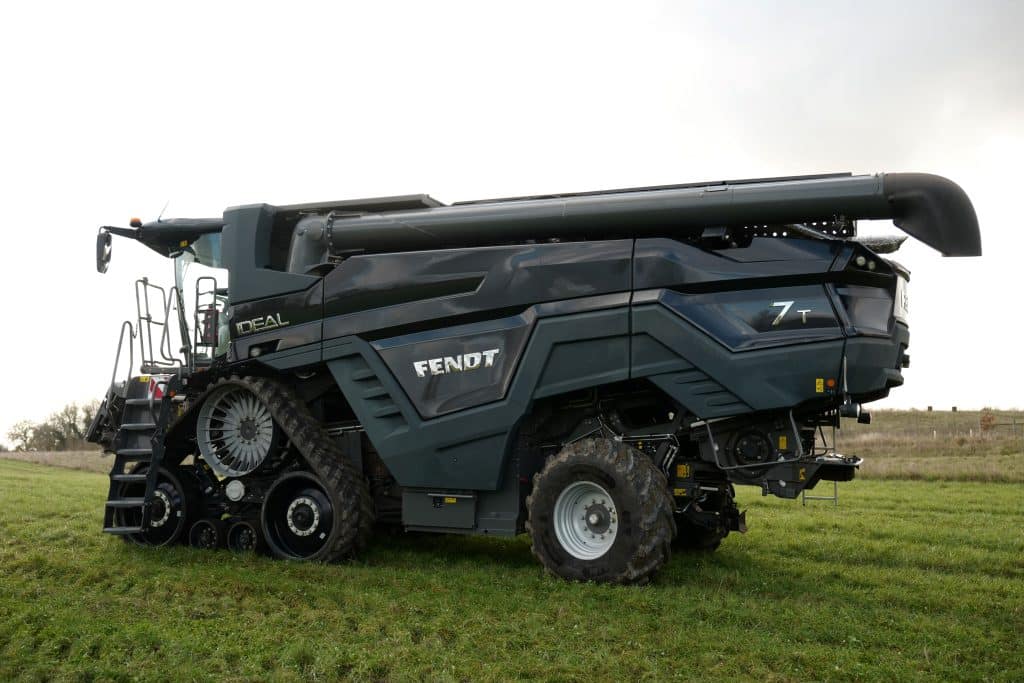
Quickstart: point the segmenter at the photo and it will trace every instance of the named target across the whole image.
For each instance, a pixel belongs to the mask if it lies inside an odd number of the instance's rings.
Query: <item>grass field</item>
[[[416,536],[381,539],[357,562],[332,566],[306,565],[183,548],[152,550],[131,547],[98,531],[107,478],[98,474],[0,459],[0,680],[182,680],[186,679],[359,680],[654,680],[673,679],[826,680],[1024,680],[1024,491],[1020,485],[913,481],[857,481],[842,485],[840,508],[759,497],[757,490],[741,488],[741,505],[749,510],[750,534],[729,537],[714,556],[676,555],[653,585],[639,588],[570,584],[545,576],[533,560],[525,540]]]
[[[991,413],[991,422],[987,427],[980,411],[874,411],[872,425],[861,425],[851,420],[844,420],[837,440],[840,451],[862,456],[866,460],[858,476],[873,479],[905,479],[1024,483],[1024,413],[1005,411]]]

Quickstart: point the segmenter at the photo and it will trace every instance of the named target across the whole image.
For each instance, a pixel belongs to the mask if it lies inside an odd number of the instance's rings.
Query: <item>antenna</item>
[[[162,209],[157,219],[157,222],[160,222],[165,211],[169,204],[170,200],[168,199]]]

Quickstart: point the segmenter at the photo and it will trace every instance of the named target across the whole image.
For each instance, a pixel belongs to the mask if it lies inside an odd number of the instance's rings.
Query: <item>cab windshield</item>
[[[223,267],[221,255],[221,233],[212,233],[204,235],[185,248],[175,259],[175,284],[180,294],[181,334],[188,339],[197,362],[208,361],[227,352],[229,343],[229,331],[226,313],[229,282],[227,269]]]

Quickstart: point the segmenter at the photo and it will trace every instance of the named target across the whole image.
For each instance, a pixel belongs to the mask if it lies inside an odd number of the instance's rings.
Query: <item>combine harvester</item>
[[[861,407],[901,385],[908,360],[907,271],[884,256],[904,240],[869,240],[856,237],[856,219],[885,219],[949,257],[981,254],[977,217],[967,196],[949,180],[924,174],[836,175],[719,182],[445,204],[421,195],[286,206],[254,205],[229,208],[221,218],[168,220],[99,229],[96,266],[108,269],[112,235],[132,238],[174,261],[175,285],[166,291],[145,279],[137,282],[138,323],[124,322],[112,382],[88,438],[115,454],[103,530],[142,545],[265,550],[279,558],[331,561],[357,554],[381,525],[431,532],[509,536],[526,531],[541,564],[568,579],[629,583],[648,581],[676,548],[713,550],[730,531],[745,531],[745,520],[734,501],[734,483],[758,486],[765,493],[791,499],[820,482],[852,480],[861,459],[838,454],[823,438],[845,418],[870,420]],[[117,368],[127,347],[129,375],[119,376]]]

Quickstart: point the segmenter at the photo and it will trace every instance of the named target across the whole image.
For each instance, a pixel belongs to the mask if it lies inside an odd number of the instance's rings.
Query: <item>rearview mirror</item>
[[[96,263],[97,271],[102,274],[107,271],[111,257],[112,249],[112,235],[108,232],[101,229],[97,234],[96,249]]]

